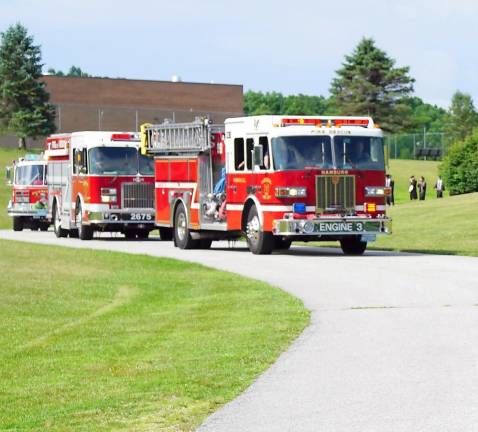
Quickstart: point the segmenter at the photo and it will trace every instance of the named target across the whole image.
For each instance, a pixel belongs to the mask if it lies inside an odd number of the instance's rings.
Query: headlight
[[[305,187],[276,187],[275,190],[275,196],[279,198],[303,198],[307,196],[307,192]]]
[[[30,202],[29,193],[28,191],[16,191],[15,196],[15,202],[18,203],[28,203]]]
[[[116,189],[112,188],[101,188],[101,202],[104,203],[116,203],[117,201],[117,193]]]
[[[391,189],[390,187],[376,186],[366,186],[365,189],[365,196],[370,197],[382,197],[387,196],[391,194]]]

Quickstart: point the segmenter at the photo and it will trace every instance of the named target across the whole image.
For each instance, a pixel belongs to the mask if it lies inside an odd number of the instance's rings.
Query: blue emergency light
[[[306,212],[306,204],[304,203],[294,203],[293,206],[293,212],[299,214],[305,214]]]

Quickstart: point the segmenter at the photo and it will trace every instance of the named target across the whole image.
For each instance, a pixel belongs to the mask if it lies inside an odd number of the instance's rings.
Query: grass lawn
[[[393,219],[393,235],[379,237],[378,241],[369,245],[376,249],[389,249],[405,251],[418,251],[432,253],[468,255],[478,256],[478,193],[469,194],[422,201],[415,201],[396,205],[389,209],[388,213]]]
[[[254,381],[301,332],[309,321],[309,314],[300,302],[284,292],[262,283],[197,265],[173,260],[123,254],[52,247],[0,240],[0,312],[3,330],[0,334],[0,430],[88,430],[192,430],[221,405],[235,397]]]

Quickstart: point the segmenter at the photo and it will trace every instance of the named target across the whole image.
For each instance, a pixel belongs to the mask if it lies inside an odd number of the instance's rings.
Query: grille
[[[154,183],[122,183],[122,208],[154,208]]]
[[[351,175],[323,175],[319,176],[316,176],[316,189],[317,193],[316,210],[317,213],[333,213],[342,212],[349,213],[355,211],[355,177]]]

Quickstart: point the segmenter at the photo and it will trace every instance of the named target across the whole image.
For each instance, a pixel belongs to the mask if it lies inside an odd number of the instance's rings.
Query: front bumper
[[[109,225],[133,225],[152,226],[155,222],[155,213],[154,209],[110,209],[112,210],[96,211],[85,211],[84,224]]]
[[[386,217],[373,219],[360,217],[348,217],[338,218],[291,219],[281,219],[273,221],[273,234],[279,236],[290,236],[326,238],[335,237],[353,236],[361,235],[364,241],[371,241],[375,240],[376,235],[385,234],[391,234],[392,230],[392,220]]]
[[[7,212],[10,217],[30,217],[34,219],[48,219],[48,209],[35,209],[34,204],[26,203],[13,203],[10,201],[7,207]]]

